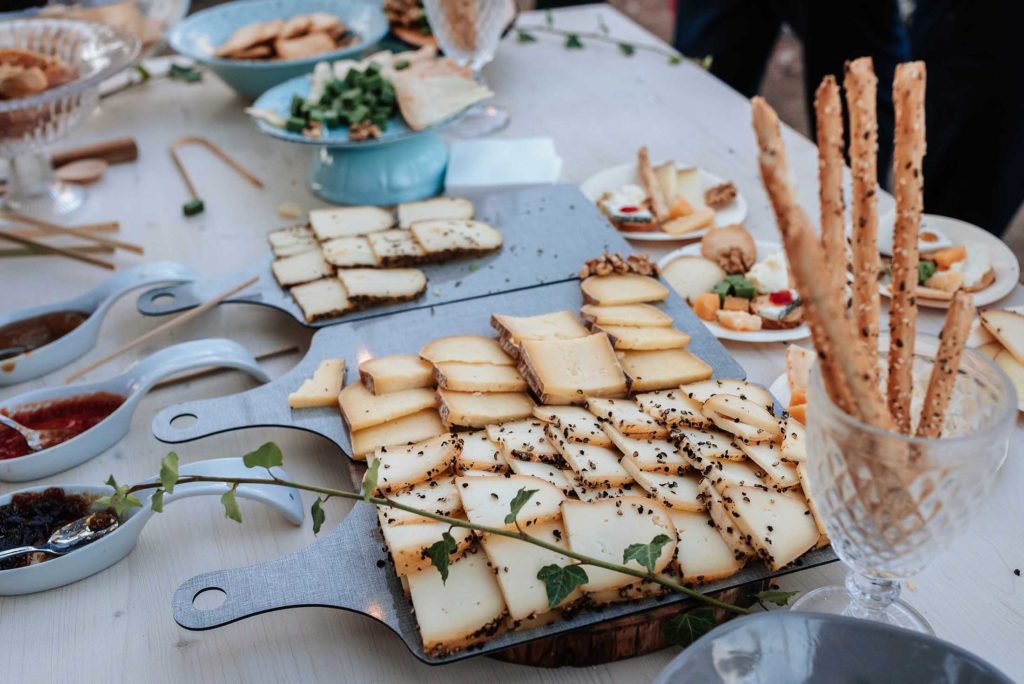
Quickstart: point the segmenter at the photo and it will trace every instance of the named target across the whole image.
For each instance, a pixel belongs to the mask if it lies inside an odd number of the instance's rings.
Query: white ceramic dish
[[[702,321],[701,322],[719,339],[756,343],[793,341],[809,337],[810,331],[806,324],[790,329],[772,330],[763,330],[751,332],[742,332],[731,330],[714,322]],[[701,247],[699,243],[685,246],[673,251],[661,258],[658,262],[659,271],[663,270],[669,263],[682,256],[701,256]],[[759,261],[774,252],[782,250],[781,244],[757,240],[755,243],[758,253],[757,257]]]
[[[976,306],[984,306],[994,303],[1010,294],[1020,279],[1020,265],[1014,254],[1004,242],[994,235],[977,226],[957,219],[929,214],[923,214],[922,219],[922,228],[931,227],[940,231],[950,238],[955,245],[972,242],[984,245],[989,253],[995,274],[995,280],[990,286],[973,294]],[[879,220],[879,235],[888,235],[892,233],[895,217],[894,211]],[[921,306],[944,309],[949,307],[949,301],[919,298],[918,302]],[[890,292],[884,283],[880,288],[882,295],[888,297]],[[880,250],[884,253],[886,245],[880,241]]]
[[[627,184],[641,185],[635,162],[627,162],[595,173],[581,183],[579,187],[587,198],[596,203],[598,198],[606,192],[615,191]],[[726,207],[716,212],[715,226],[724,226],[741,222],[746,218],[747,206],[744,196],[739,191],[735,200]],[[707,230],[699,230],[682,235],[670,235],[661,231],[643,232],[619,232],[626,239],[641,241],[682,241],[698,239],[705,234]],[[726,181],[725,180],[701,168],[700,172],[703,186],[705,190]],[[677,163],[678,169],[689,168],[685,165]]]
[[[152,490],[138,493],[143,507],[128,509],[118,529],[90,544],[67,554],[38,564],[0,571],[0,595],[6,596],[32,593],[51,589],[76,582],[114,565],[131,552],[147,522],[154,514],[150,507]],[[293,525],[301,525],[304,519],[304,509],[298,491],[293,488],[271,485],[247,485],[238,486],[237,496],[260,502],[274,509]],[[241,458],[223,458],[203,461],[180,466],[179,476],[210,476],[251,477],[254,471],[245,467]],[[229,489],[222,483],[197,482],[177,485],[172,494],[165,494],[163,500],[164,506],[188,497],[221,495]],[[0,496],[0,505],[7,505],[15,494],[40,491],[56,486],[68,493],[104,496],[111,493],[110,487],[103,485],[47,485],[36,486]],[[278,467],[272,470],[278,478],[289,479],[289,475]]]
[[[64,366],[85,354],[95,346],[103,320],[110,307],[124,294],[144,286],[165,283],[177,283],[197,280],[198,274],[186,266],[173,262],[157,262],[138,266],[116,274],[91,291],[69,300],[0,314],[0,327],[19,321],[55,312],[74,311],[88,314],[88,318],[72,331],[48,344],[28,352],[4,360],[0,365],[0,386],[12,385],[44,375]]]
[[[261,382],[268,382],[269,378],[252,355],[238,343],[224,339],[207,339],[187,342],[161,350],[142,360],[126,372],[105,380],[73,385],[60,385],[30,392],[0,401],[0,410],[6,409],[10,414],[16,413],[20,407],[99,392],[105,392],[125,397],[124,402],[104,420],[79,435],[49,448],[13,459],[0,460],[0,481],[21,482],[47,477],[84,463],[117,443],[127,434],[135,408],[146,392],[163,379],[192,369],[214,367],[227,367],[242,370]]]

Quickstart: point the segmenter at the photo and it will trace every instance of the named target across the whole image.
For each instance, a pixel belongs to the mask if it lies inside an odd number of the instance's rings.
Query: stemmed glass
[[[899,600],[900,581],[918,573],[966,527],[974,511],[982,505],[1006,456],[1017,409],[1015,391],[1006,375],[985,356],[968,349],[964,352],[941,439],[925,439],[876,429],[843,412],[832,402],[824,388],[819,367],[814,367],[808,393],[808,458],[806,463],[809,493],[818,508],[835,551],[850,570],[845,585],[825,587],[810,592],[792,605],[794,610],[840,614],[883,622],[931,634],[932,630],[925,619],[906,602]],[[914,387],[926,387],[938,340],[919,336],[914,365]],[[921,400],[918,396],[912,406],[917,416]]]
[[[432,31],[444,53],[460,65],[469,67],[477,78],[482,80],[479,70],[493,60],[503,32],[514,20],[516,9],[514,0],[424,0],[424,8]],[[479,104],[472,107],[459,121],[448,128],[448,132],[464,138],[478,137],[502,129],[508,125],[509,117],[507,111],[492,104]]]

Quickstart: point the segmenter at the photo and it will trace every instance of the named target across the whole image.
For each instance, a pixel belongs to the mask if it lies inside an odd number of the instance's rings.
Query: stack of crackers
[[[304,59],[356,44],[361,40],[359,35],[349,30],[338,17],[324,12],[318,12],[307,15],[297,15],[290,18],[251,23],[236,29],[227,40],[215,50],[214,56],[224,59],[241,60],[289,60]]]

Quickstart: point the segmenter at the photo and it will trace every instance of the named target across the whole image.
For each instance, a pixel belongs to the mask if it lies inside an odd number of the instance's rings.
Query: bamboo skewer
[[[145,251],[141,246],[117,239],[104,236],[79,227],[62,226],[15,212],[0,212],[0,219],[34,226],[52,234],[71,235],[111,247],[142,255]]]
[[[259,275],[254,277],[207,301],[195,308],[179,315],[118,348],[114,351],[81,369],[77,370],[65,379],[65,384],[69,384],[124,353],[171,329],[179,326],[201,315],[232,296],[244,290],[258,281]]]
[[[49,255],[50,253],[43,248],[31,247],[4,249],[0,249],[0,258],[24,258]],[[115,249],[102,245],[66,245],[65,248],[71,251],[81,254],[113,254]]]
[[[110,270],[114,270],[115,266],[112,262],[85,254],[69,248],[55,246],[30,237],[5,230],[0,230],[0,239],[32,247],[54,254]]]
[[[265,184],[256,176],[231,157],[213,142],[202,136],[190,135],[178,138],[170,145],[170,153],[173,162],[184,182],[189,192],[191,201],[201,200],[198,191],[178,153],[179,149],[185,145],[196,144],[203,146],[251,184],[258,188],[263,188]]]
[[[74,227],[80,230],[91,233],[103,233],[118,232],[121,226],[116,222],[110,222],[108,223],[82,224]],[[53,234],[43,229],[35,227],[26,227],[9,230],[10,233],[31,237],[43,237]]]

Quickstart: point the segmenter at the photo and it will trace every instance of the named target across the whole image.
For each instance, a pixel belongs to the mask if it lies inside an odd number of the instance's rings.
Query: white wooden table
[[[216,498],[173,506],[150,523],[136,551],[114,568],[76,584],[43,594],[0,599],[0,681],[385,681],[452,682],[504,681],[571,682],[649,681],[676,653],[675,649],[601,667],[547,671],[478,658],[437,669],[420,664],[387,629],[367,618],[327,609],[301,609],[268,614],[203,634],[184,631],[170,617],[170,595],[182,581],[200,572],[272,559],[312,542],[309,524],[298,530],[254,504],[242,503],[244,525],[226,520]],[[307,208],[322,205],[304,187],[309,151],[261,136],[241,112],[244,103],[209,74],[200,86],[161,80],[112,97],[63,147],[131,134],[142,149],[138,163],[113,167],[77,220],[120,220],[125,238],[145,244],[148,259],[176,259],[208,274],[226,274],[266,255],[265,232],[285,223],[274,214],[280,202],[293,199]],[[776,239],[774,223],[758,175],[747,101],[694,65],[671,66],[658,56],[641,53],[625,59],[614,46],[588,45],[585,50],[566,51],[557,38],[524,45],[507,38],[486,74],[513,121],[502,137],[552,136],[565,161],[564,180],[578,182],[599,169],[630,160],[639,144],[650,144],[655,156],[689,161],[736,182],[751,206],[746,224],[757,238]],[[1024,580],[1012,572],[1024,566],[1024,520],[1020,506],[1024,466],[1013,452],[990,499],[980,502],[973,527],[918,577],[906,595],[943,637],[992,661],[1013,678],[1024,679]],[[101,483],[112,472],[123,482],[154,476],[167,449],[150,435],[149,423],[156,410],[175,401],[228,394],[251,387],[251,380],[233,372],[155,391],[140,406],[128,438],[91,462],[50,479],[52,483]],[[350,487],[343,458],[322,439],[292,431],[263,429],[238,432],[177,447],[183,462],[240,454],[270,439],[283,445],[289,472],[298,480]],[[290,344],[308,345],[309,332],[281,313],[250,306],[223,306],[132,355],[134,359],[174,342],[218,335],[240,340],[256,353]],[[44,303],[71,296],[97,284],[106,274],[86,266],[52,258],[5,260],[0,273],[4,309]],[[208,207],[203,215],[184,220],[180,206],[187,197],[166,150],[170,141],[183,134],[207,134],[267,181],[267,189],[257,191],[196,147],[183,153]],[[134,314],[134,296],[128,296],[110,313],[97,348],[78,363],[79,367],[159,323]],[[783,371],[783,345],[727,344],[754,381],[768,384]],[[558,26],[590,30],[600,12],[616,36],[638,41],[655,39],[608,7],[557,11]],[[787,130],[787,143],[805,207],[816,216],[816,156],[808,141]],[[842,579],[840,565],[787,576],[783,588],[806,590]],[[62,382],[69,369],[3,392],[1,396]],[[296,355],[267,363],[272,375],[280,375],[298,359]],[[329,526],[343,517],[348,505],[334,500],[328,506]],[[942,317],[927,312],[920,323],[923,332],[936,333]],[[89,375],[94,378],[110,376],[132,359],[124,358]],[[1024,289],[1018,287],[1005,304],[1024,304]],[[1024,432],[1018,422],[1014,447],[1019,452]],[[525,15],[522,23],[542,23],[541,15]],[[135,263],[131,257],[118,257],[123,267]],[[17,487],[0,483],[0,494]]]

